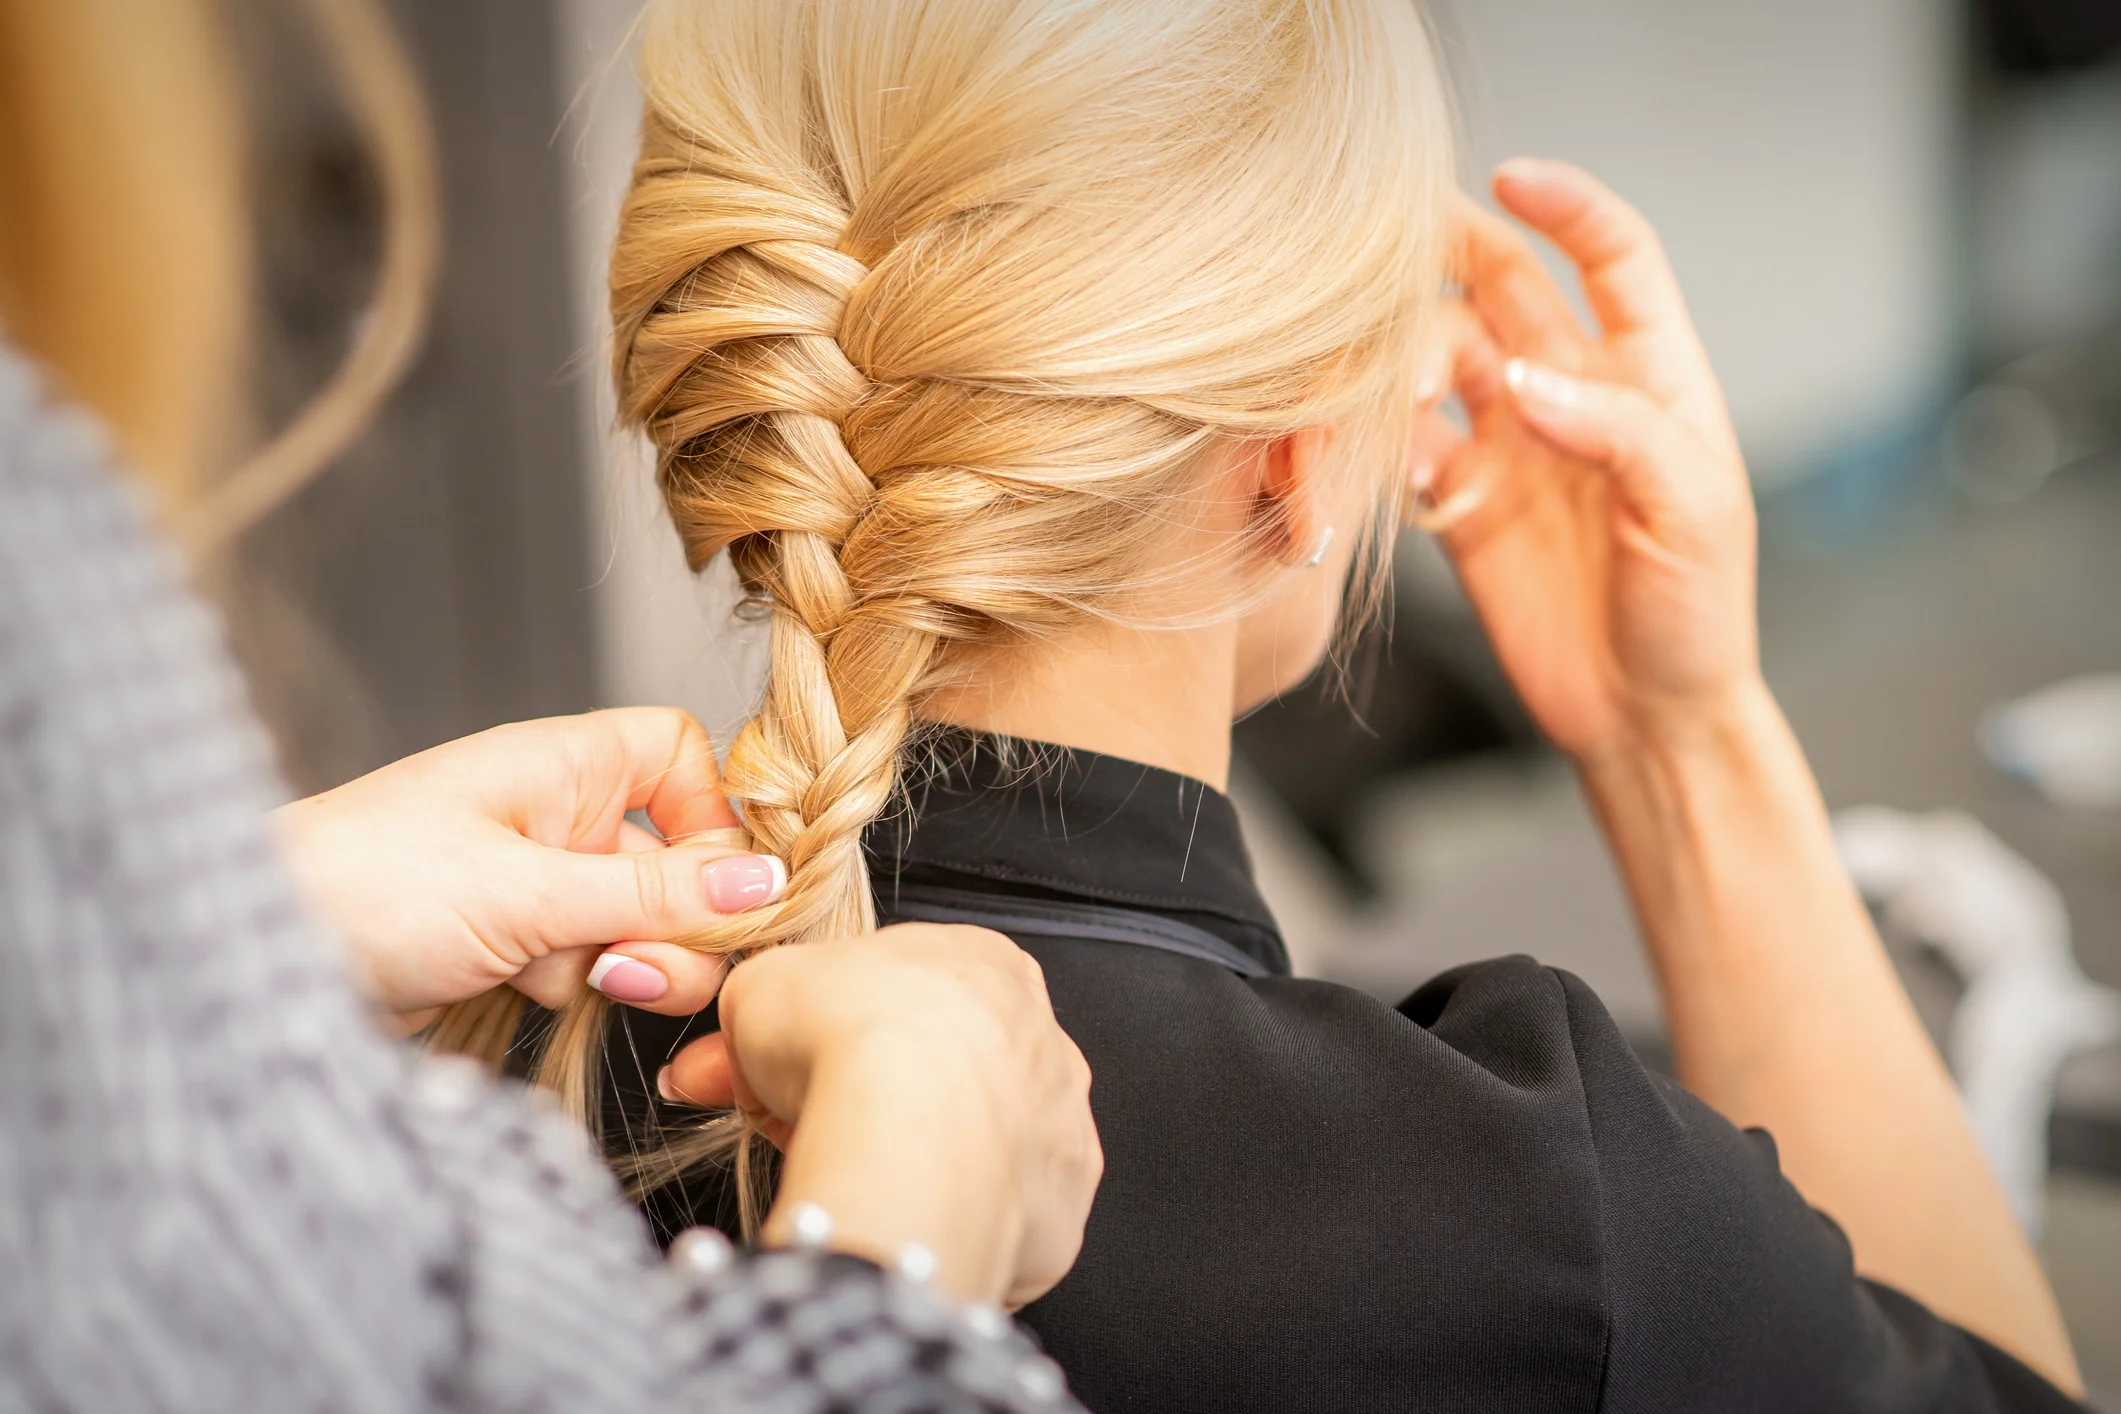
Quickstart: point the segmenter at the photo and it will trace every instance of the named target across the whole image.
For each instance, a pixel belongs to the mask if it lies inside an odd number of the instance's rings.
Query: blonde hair
[[[785,897],[680,941],[714,951],[743,951],[874,926],[861,834],[894,795],[899,755],[924,696],[975,654],[1125,611],[1156,546],[1199,490],[1206,453],[1325,421],[1382,431],[1368,443],[1400,445],[1416,325],[1438,280],[1451,145],[1443,86],[1421,18],[1409,0],[659,0],[642,30],[645,126],[609,275],[620,412],[655,443],[660,484],[693,567],[726,549],[748,594],[771,613],[771,664],[763,704],[734,741],[725,777],[758,844],[790,865]],[[587,994],[561,1021],[542,1070],[585,1113],[603,1003]],[[1388,455],[1365,465],[1386,500]]]
[[[424,103],[408,61],[372,0],[302,0],[342,79],[346,99],[374,157],[386,208],[385,252],[368,318],[333,378],[288,425],[232,470],[224,470],[238,424],[251,264],[238,77],[220,4],[210,0],[0,0],[0,326],[110,423],[132,468],[152,486],[178,533],[197,554],[218,550],[333,460],[362,430],[409,362],[424,327],[439,240],[434,162]]]
[[[106,419],[128,459],[171,505],[198,496],[233,423],[238,355],[248,308],[249,233],[244,217],[240,129],[230,58],[211,7],[196,0],[141,5],[127,0],[0,0],[0,327]]]

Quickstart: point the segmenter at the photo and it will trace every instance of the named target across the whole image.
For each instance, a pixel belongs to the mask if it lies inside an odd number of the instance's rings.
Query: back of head
[[[234,66],[213,4],[199,0],[0,0],[0,336],[25,349],[111,424],[130,460],[171,504],[196,497],[216,456],[231,449],[250,251],[243,196]]]
[[[221,549],[332,461],[363,429],[415,352],[424,324],[438,241],[435,182],[425,107],[411,65],[375,0],[289,0],[315,27],[373,159],[387,214],[374,299],[339,370],[293,421],[230,471],[244,423],[242,381],[253,305],[242,69],[226,4],[213,0],[0,0],[0,336],[26,350],[114,429],[131,469],[150,483],[174,529],[198,553]]]
[[[923,698],[974,654],[1124,612],[1156,544],[1198,488],[1204,455],[1219,444],[1331,421],[1394,439],[1415,325],[1437,280],[1450,144],[1441,80],[1412,0],[667,0],[651,7],[643,38],[645,133],[610,272],[621,411],[658,446],[660,482],[694,567],[726,548],[748,592],[773,614],[766,700],[734,743],[727,777],[761,846],[790,863],[786,897],[690,942],[746,949],[870,925],[873,913],[859,835],[892,796],[898,753]],[[1388,457],[1356,457],[1348,474],[1383,477]]]

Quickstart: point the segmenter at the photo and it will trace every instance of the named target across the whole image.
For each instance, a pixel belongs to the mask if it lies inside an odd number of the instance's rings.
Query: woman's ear
[[[1266,444],[1259,462],[1259,478],[1255,495],[1258,541],[1277,561],[1291,566],[1314,562],[1334,531],[1324,515],[1328,462],[1337,433],[1331,425],[1319,424],[1298,429]]]

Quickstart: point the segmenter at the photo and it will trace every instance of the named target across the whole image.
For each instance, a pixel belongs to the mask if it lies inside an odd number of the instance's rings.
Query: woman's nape
[[[1323,661],[1345,616],[1343,601],[1362,542],[1344,530],[1376,515],[1379,488],[1367,480],[1334,476],[1332,427],[1319,425],[1274,440],[1221,446],[1204,461],[1199,515],[1189,524],[1172,527],[1126,616],[1093,620],[1049,637],[1006,645],[969,659],[957,677],[923,701],[922,717],[1020,739],[1063,745],[1158,766],[1224,789],[1228,778],[1231,720],[1307,678]]]

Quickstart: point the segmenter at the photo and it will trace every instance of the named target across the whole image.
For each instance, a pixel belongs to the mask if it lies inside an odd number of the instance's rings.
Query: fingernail
[[[1511,390],[1522,398],[1543,402],[1558,407],[1573,406],[1579,399],[1580,386],[1577,381],[1549,368],[1522,358],[1512,358],[1505,367],[1505,379]]]
[[[1423,405],[1436,401],[1443,391],[1443,380],[1433,372],[1425,372],[1420,377],[1415,392],[1417,403]]]
[[[669,989],[669,979],[657,968],[626,956],[607,953],[597,960],[588,977],[589,985],[612,1000],[629,1003],[647,1003],[660,999]]]
[[[781,860],[771,855],[739,855],[711,861],[703,869],[705,895],[710,907],[720,914],[731,914],[772,902],[783,894],[787,885],[787,871]]]
[[[1418,495],[1426,493],[1430,487],[1434,477],[1435,469],[1433,464],[1428,462],[1418,462],[1410,467],[1407,478],[1409,488]]]
[[[689,1103],[674,1090],[671,1079],[672,1067],[666,1064],[657,1071],[655,1084],[658,1095],[667,1102],[682,1104]]]

